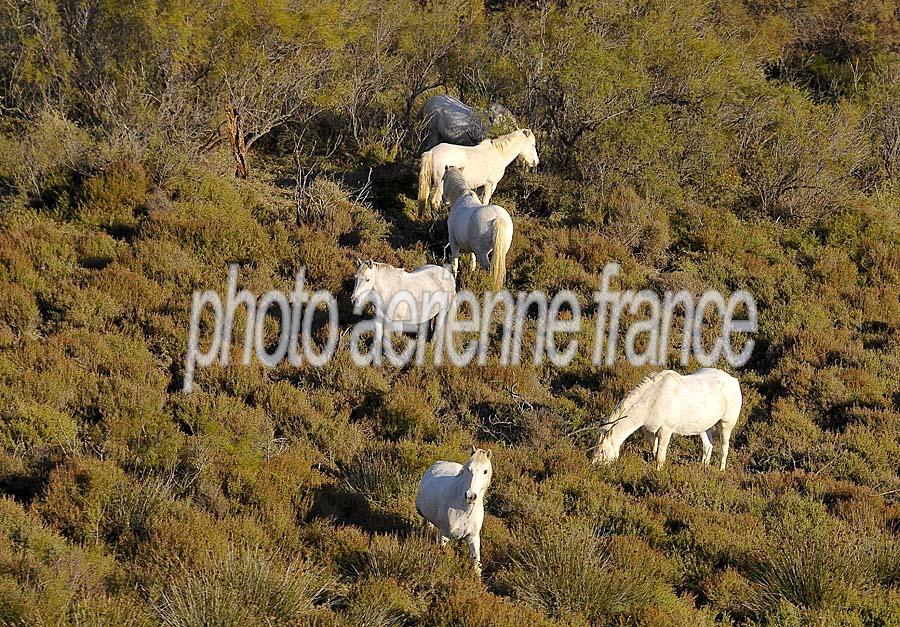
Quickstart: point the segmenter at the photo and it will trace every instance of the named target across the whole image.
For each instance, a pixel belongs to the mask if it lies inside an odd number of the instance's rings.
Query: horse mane
[[[485,140],[486,142],[490,142],[494,148],[501,152],[512,142],[515,135],[520,134],[523,129],[518,129],[497,138]]]
[[[371,269],[379,268],[383,269],[386,268],[390,270],[403,270],[394,267],[389,264],[383,262],[379,262],[370,259],[363,263],[358,269],[355,276],[357,276],[365,269],[367,265],[371,264]]]
[[[488,454],[487,450],[479,448],[473,453],[467,461],[465,465],[469,465],[473,462],[478,461],[486,461],[490,462],[490,458]]]
[[[629,410],[643,395],[650,387],[669,375],[677,374],[670,370],[664,370],[646,376],[641,382],[618,403],[610,414],[610,420],[606,423],[610,429],[614,424],[627,415]]]
[[[460,197],[468,193],[475,195],[473,191],[467,187],[465,180],[459,169],[460,168],[452,167],[445,172],[445,178],[444,185],[450,187],[450,197]]]

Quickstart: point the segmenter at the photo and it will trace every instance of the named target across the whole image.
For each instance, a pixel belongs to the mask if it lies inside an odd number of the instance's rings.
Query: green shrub
[[[0,176],[11,181],[23,192],[35,199],[47,202],[58,215],[64,215],[68,210],[68,188],[78,173],[88,172],[94,168],[98,161],[97,149],[88,132],[69,119],[60,110],[42,109],[25,128],[20,138],[5,135],[1,152],[3,159]]]
[[[207,625],[284,624],[298,622],[323,599],[335,583],[322,569],[298,560],[285,561],[250,548],[236,548],[221,556],[212,556],[205,567],[177,574],[166,586],[156,604],[159,620],[165,625],[180,626]]]
[[[404,473],[397,463],[396,458],[391,451],[383,448],[365,450],[347,463],[343,469],[343,479],[346,486],[351,492],[365,497],[374,503],[382,503],[399,496],[402,492],[410,493],[413,489],[413,479]]]
[[[455,558],[451,552],[441,550],[436,541],[435,534],[423,531],[401,540],[397,535],[376,535],[371,538],[368,549],[359,569],[361,576],[377,579],[393,579],[408,589],[416,592],[431,591],[447,585],[457,577],[465,577],[472,574],[472,570],[466,559]]]
[[[426,624],[435,627],[463,626],[468,627],[518,627],[522,625],[543,626],[551,624],[547,619],[534,609],[519,603],[512,603],[508,599],[489,593],[480,583],[473,581],[458,581],[448,588],[437,600],[430,609]]]
[[[366,579],[353,586],[348,595],[348,606],[345,614],[352,624],[369,625],[380,627],[398,627],[419,622],[425,613],[424,604],[400,586],[394,579]]]
[[[8,446],[26,442],[31,446],[48,446],[71,449],[76,439],[78,423],[73,415],[50,404],[20,399],[11,402],[2,412],[5,422],[3,436]]]
[[[389,439],[395,440],[406,437],[410,437],[418,440],[431,441],[435,440],[439,433],[437,423],[427,400],[420,391],[408,386],[398,386],[383,398],[383,403],[378,411],[377,420],[377,427],[380,434]]]
[[[4,345],[9,345],[16,341],[35,337],[40,321],[40,314],[34,296],[21,286],[0,281],[0,290],[4,295],[0,308],[0,340]]]
[[[759,611],[771,610],[784,600],[797,606],[816,610],[843,606],[856,591],[864,590],[872,584],[872,575],[869,564],[859,549],[859,545],[846,538],[838,539],[824,531],[807,528],[803,530],[798,529],[771,547],[752,570],[750,577],[759,589],[759,606],[753,608]]]
[[[76,213],[78,220],[88,226],[104,228],[114,234],[127,234],[137,228],[138,220],[136,212],[145,200],[148,190],[148,178],[146,172],[137,164],[127,161],[115,164],[102,174],[84,182]]]
[[[118,575],[115,561],[100,549],[80,548],[67,543],[64,538],[46,527],[39,518],[11,499],[5,498],[0,501],[0,622],[7,624],[29,624],[70,623],[81,614],[81,608],[93,602],[100,604],[114,594]],[[139,605],[128,593],[116,595],[120,604]],[[135,608],[134,623],[141,623],[142,610]]]
[[[514,597],[540,609],[552,617],[563,618],[581,617],[593,622],[650,605],[658,600],[649,576],[641,575],[639,570],[630,570],[614,564],[606,542],[588,529],[575,523],[571,523],[563,527],[549,526],[542,529],[531,529],[520,535],[518,548],[513,553],[509,569],[497,575],[500,585],[509,590]]]

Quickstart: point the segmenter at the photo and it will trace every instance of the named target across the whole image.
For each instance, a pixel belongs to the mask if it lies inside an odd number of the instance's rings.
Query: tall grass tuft
[[[424,531],[402,539],[393,534],[373,536],[359,568],[360,574],[375,579],[394,579],[409,588],[419,591],[433,590],[453,580],[456,575],[466,575],[472,573],[471,566],[453,551],[440,549],[433,534]]]
[[[871,556],[858,542],[852,542],[821,531],[810,531],[808,535],[794,534],[772,543],[763,556],[751,567],[750,579],[756,584],[759,595],[758,599],[749,603],[757,613],[763,613],[777,607],[784,599],[796,606],[814,609],[843,606],[851,596],[854,590],[863,590],[871,585],[873,577]]]
[[[241,548],[232,550],[219,560],[213,559],[204,567],[184,572],[166,587],[156,607],[160,621],[165,625],[183,627],[201,625],[217,625],[224,626],[289,624],[300,620],[316,606],[335,581],[320,568],[297,560],[284,562],[255,549]]]
[[[580,616],[593,623],[603,618],[650,605],[656,600],[656,595],[648,579],[632,568],[620,568],[614,562],[610,554],[608,541],[598,536],[596,531],[576,523],[566,525],[527,530],[520,538],[521,544],[512,554],[510,569],[498,575],[498,583],[509,590],[514,597],[540,609],[552,617],[565,619]]]
[[[398,496],[409,486],[408,478],[404,477],[399,465],[389,451],[369,449],[355,456],[351,462],[342,466],[345,485],[352,492],[360,495],[374,503],[382,503]]]

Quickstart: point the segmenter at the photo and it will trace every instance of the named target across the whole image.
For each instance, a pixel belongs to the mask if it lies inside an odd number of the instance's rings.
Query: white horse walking
[[[731,433],[738,419],[743,401],[738,380],[719,369],[705,368],[685,377],[671,370],[662,371],[646,378],[618,404],[611,414],[594,452],[593,462],[611,462],[618,458],[621,446],[630,435],[640,428],[652,443],[658,469],[664,464],[671,435],[700,435],[703,446],[703,463],[709,465],[713,450],[712,438],[717,434],[721,447],[720,469],[725,470]]]
[[[451,304],[455,296],[455,280],[447,269],[436,265],[425,265],[411,272],[382,263],[378,263],[371,260],[364,262],[357,260],[356,282],[351,298],[356,308],[367,302],[373,302],[376,314],[375,342],[381,343],[385,329],[396,332],[411,332],[419,330],[422,323],[434,321],[434,337],[439,338]]]
[[[528,167],[536,167],[539,162],[534,133],[528,129],[519,129],[498,138],[485,140],[474,146],[462,146],[443,143],[422,154],[420,166],[418,199],[420,217],[427,206],[432,210],[436,209],[443,195],[442,178],[447,166],[455,166],[465,170],[466,187],[473,190],[483,187],[482,204],[489,204],[492,194],[505,172],[506,167],[514,160],[521,156]]]
[[[509,213],[503,208],[495,204],[486,205],[481,203],[476,195],[467,185],[460,167],[448,166],[443,179],[444,198],[452,205],[447,221],[453,271],[455,277],[458,273],[459,256],[461,252],[470,253],[470,270],[474,270],[476,262],[485,270],[492,274],[494,291],[500,290],[505,280],[506,268],[506,257],[511,244],[513,233],[513,225]]]
[[[471,456],[465,464],[443,461],[435,462],[425,473],[419,484],[416,496],[416,510],[425,519],[426,523],[437,528],[439,542],[442,547],[450,540],[466,539],[469,547],[469,555],[473,562],[477,573],[481,573],[480,533],[484,518],[484,496],[491,482],[492,476],[492,450],[476,449],[473,445]]]

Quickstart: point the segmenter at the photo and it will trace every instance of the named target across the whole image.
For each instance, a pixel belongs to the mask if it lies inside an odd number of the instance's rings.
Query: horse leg
[[[492,259],[493,253],[491,250],[490,254],[480,251],[473,254],[479,265],[486,271],[490,272],[492,265]]]
[[[657,451],[658,443],[658,439],[656,434],[652,432],[641,429],[643,436],[652,450],[652,455],[655,457]]]
[[[486,181],[483,187],[482,204],[485,205],[489,205],[495,187],[494,183],[490,181]]]
[[[444,335],[444,326],[446,321],[447,309],[442,306],[434,320],[433,331],[430,340],[435,344],[443,340]]]
[[[470,255],[469,272],[473,274],[476,268],[476,256],[474,252],[473,251]]]
[[[376,312],[376,323],[374,327],[372,350],[374,352],[372,361],[372,365],[377,366],[381,364],[381,357],[383,353],[385,329],[385,320],[377,310]]]
[[[729,444],[731,432],[733,428],[733,425],[727,425],[724,423],[719,423],[719,434],[721,446],[721,455],[720,470],[724,471],[726,467],[726,462],[729,450]]]
[[[657,449],[656,454],[657,470],[661,469],[665,462],[666,458],[667,450],[671,436],[671,432],[661,429],[657,432]]]
[[[451,234],[450,240],[450,244],[453,275],[455,280],[458,276],[458,271],[460,250],[458,245],[455,241]]]
[[[711,430],[700,433],[703,450],[702,459],[702,463],[709,466],[713,450],[713,444],[711,438]]]
[[[438,179],[433,188],[431,197],[429,201],[429,209],[433,212],[442,206],[443,198],[443,178]]]
[[[469,535],[467,538],[469,549],[469,556],[473,563],[476,572],[480,579],[482,572],[482,568],[480,556],[480,534],[478,535]]]

